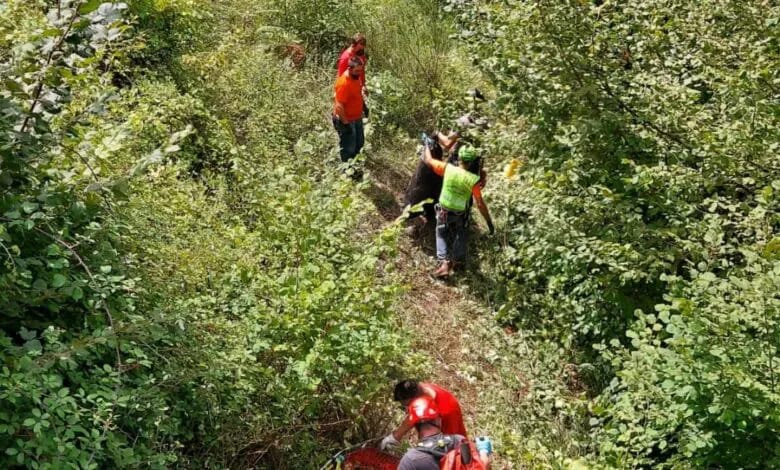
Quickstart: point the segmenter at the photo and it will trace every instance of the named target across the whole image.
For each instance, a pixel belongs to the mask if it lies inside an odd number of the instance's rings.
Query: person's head
[[[480,157],[480,153],[478,149],[471,145],[465,145],[458,149],[458,153],[459,165],[463,168],[469,170],[473,165]]]
[[[362,60],[357,57],[351,57],[348,63],[348,70],[349,74],[352,79],[358,79],[363,71],[364,67]]]
[[[441,418],[440,413],[436,404],[430,397],[422,395],[411,400],[407,408],[408,421],[410,425],[414,426],[417,431],[420,439],[441,432]]]
[[[366,44],[367,43],[365,35],[362,33],[356,33],[351,40],[351,48],[354,53],[358,55],[363,55],[365,50]]]
[[[408,379],[398,382],[394,389],[394,400],[401,403],[404,406],[408,406],[413,399],[423,395],[418,382],[415,380]]]

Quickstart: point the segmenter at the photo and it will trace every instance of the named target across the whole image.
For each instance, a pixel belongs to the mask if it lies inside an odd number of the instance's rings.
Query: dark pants
[[[437,204],[436,209],[436,244],[437,258],[442,261],[446,260],[461,262],[465,261],[467,254],[468,232],[467,228],[468,216],[468,212],[454,212],[446,210]]]
[[[364,132],[362,119],[343,124],[338,118],[334,117],[333,124],[339,136],[340,157],[342,162],[346,162],[354,158],[361,151],[364,144]]]

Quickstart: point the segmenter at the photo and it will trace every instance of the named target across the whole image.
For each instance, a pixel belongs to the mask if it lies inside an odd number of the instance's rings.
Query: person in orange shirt
[[[346,162],[354,158],[361,150],[364,144],[363,113],[363,101],[362,86],[360,79],[364,69],[363,60],[353,56],[349,61],[347,70],[337,78],[334,87],[334,97],[333,124],[339,136],[340,156],[342,161]]]

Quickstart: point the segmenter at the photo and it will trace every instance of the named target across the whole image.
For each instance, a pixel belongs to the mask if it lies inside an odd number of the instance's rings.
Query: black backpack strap
[[[468,441],[465,439],[460,443],[461,461],[464,465],[468,465],[472,462],[472,458],[471,449]]]
[[[454,446],[454,441],[452,437],[448,435],[437,437],[424,439],[419,442],[415,448],[419,451],[426,453],[433,456],[437,459],[443,458]]]

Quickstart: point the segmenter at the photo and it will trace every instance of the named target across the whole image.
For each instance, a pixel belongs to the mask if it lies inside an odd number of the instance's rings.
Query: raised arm
[[[460,136],[458,132],[452,131],[446,135],[440,132],[436,136],[440,144],[444,150],[449,151],[452,147],[458,140]]]
[[[443,177],[446,167],[446,163],[442,161],[434,159],[431,152],[430,148],[427,146],[425,146],[422,155],[422,160],[432,171],[438,175]]]

